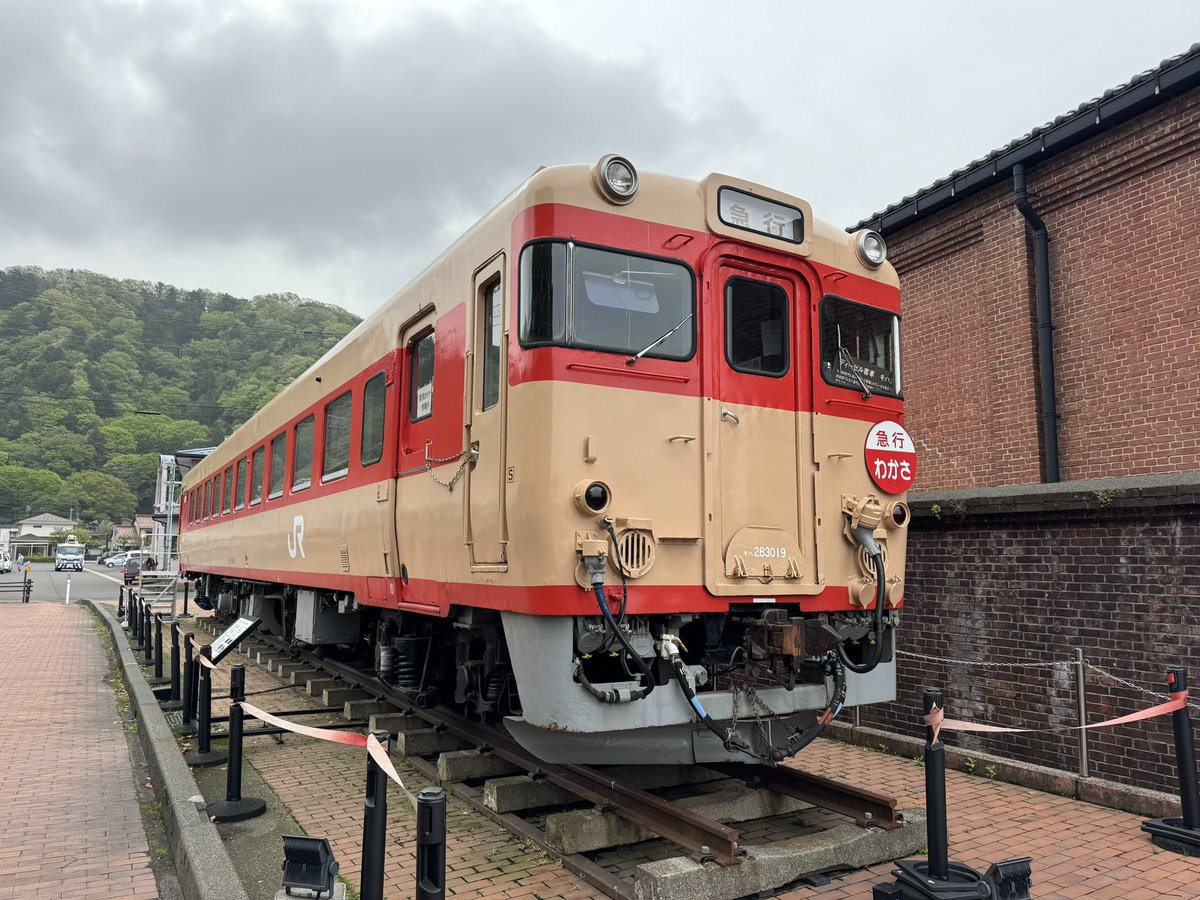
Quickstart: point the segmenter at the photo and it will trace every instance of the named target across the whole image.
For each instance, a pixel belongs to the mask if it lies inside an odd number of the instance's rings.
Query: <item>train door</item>
[[[475,272],[471,323],[465,408],[470,444],[476,455],[466,474],[465,540],[469,548],[472,568],[485,571],[503,570],[507,565],[506,484],[505,480],[507,400],[507,336],[505,254],[501,253]]]
[[[811,592],[814,579],[811,484],[806,463],[811,435],[800,414],[807,383],[809,329],[807,287],[798,274],[788,269],[731,257],[719,257],[706,270],[707,358],[709,398],[706,402],[706,509],[707,546],[721,549],[706,559],[706,583],[714,594],[773,597],[773,589],[786,588],[788,593]]]

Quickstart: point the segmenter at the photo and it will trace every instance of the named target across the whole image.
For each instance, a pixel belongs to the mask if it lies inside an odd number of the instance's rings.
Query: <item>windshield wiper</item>
[[[839,352],[846,362],[849,370],[861,386],[863,391],[862,400],[869,400],[873,395],[861,376],[853,366],[854,360],[847,348],[841,345]]]
[[[626,365],[633,365],[648,352],[665,341],[670,337],[692,318],[694,314],[690,313],[675,326],[654,341],[639,352],[629,357],[626,361]]]

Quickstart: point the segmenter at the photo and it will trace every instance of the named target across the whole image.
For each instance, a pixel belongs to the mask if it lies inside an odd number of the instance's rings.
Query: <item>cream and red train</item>
[[[627,159],[609,155],[596,165],[543,168],[189,472],[182,485],[180,566],[218,608],[260,616],[265,628],[309,646],[354,657],[422,702],[447,702],[505,726],[523,744],[550,761],[659,763],[780,758],[801,748],[843,705],[894,698],[894,636],[902,598],[907,509],[902,500],[917,461],[901,422],[898,283],[878,234],[847,234],[814,218],[807,201],[717,173],[699,182],[637,171]]]

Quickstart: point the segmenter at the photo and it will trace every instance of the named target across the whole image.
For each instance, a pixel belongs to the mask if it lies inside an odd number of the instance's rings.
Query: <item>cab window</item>
[[[691,358],[695,348],[694,279],[690,270],[680,263],[638,255],[579,245],[572,242],[537,242],[523,248],[520,265],[519,335],[522,346],[558,345],[607,351],[631,356],[644,352],[646,356],[679,360]]]
[[[868,394],[879,394],[899,397],[901,393],[900,320],[898,316],[887,311],[836,297],[825,297],[820,303],[820,345],[822,378],[829,384]]]

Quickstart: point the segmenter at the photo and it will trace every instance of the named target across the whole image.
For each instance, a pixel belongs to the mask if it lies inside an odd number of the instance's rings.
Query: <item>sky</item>
[[[734,175],[807,199],[817,217],[845,228],[1200,41],[1200,4],[1192,0],[1013,0],[1001,5],[932,0],[717,2],[713,0],[436,0],[0,0],[0,264],[74,268],[243,296],[288,291],[367,315],[389,298],[451,242],[541,165],[594,162],[609,151],[627,155],[639,169],[697,178],[714,171]]]

